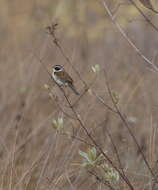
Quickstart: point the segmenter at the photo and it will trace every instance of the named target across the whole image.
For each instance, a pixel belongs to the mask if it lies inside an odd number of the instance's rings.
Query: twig
[[[137,5],[133,0],[128,0],[138,11],[144,18],[148,23],[150,25],[156,30],[157,33],[158,31],[158,29],[151,21],[143,12]],[[158,13],[158,12],[152,9],[153,12]]]
[[[42,158],[46,155],[48,151],[46,149],[46,152],[44,148],[43,150],[41,150],[36,159],[35,161],[34,159],[34,161],[31,165],[23,174],[19,180],[15,185],[15,189],[19,186],[28,174],[41,162]]]
[[[57,84],[57,85],[63,94],[68,104],[75,116],[77,121],[78,121],[80,125],[86,134],[89,139],[91,140],[94,145],[111,165],[119,174],[120,176],[125,182],[129,187],[132,190],[134,190],[134,188],[133,186],[125,175],[121,173],[119,169],[114,165],[112,161],[102,149],[97,143],[93,137],[91,135],[80,118],[77,113],[73,106],[66,95],[64,90]],[[54,42],[56,46],[57,46],[68,63],[72,65],[70,59],[66,56],[64,55],[66,55],[61,45],[59,44],[57,39],[55,35],[55,31],[54,31],[55,29],[53,23],[52,26],[48,26],[47,29],[48,29],[48,33],[53,37],[53,44]],[[84,84],[85,84],[86,88],[87,88],[87,86],[86,82],[82,79],[79,73],[78,74],[78,75],[81,79]],[[96,98],[100,101],[101,101],[101,100],[97,98],[99,97]]]
[[[121,173],[119,169],[114,165],[112,161],[102,149],[97,143],[93,137],[91,135],[85,126],[82,121],[79,117],[73,106],[72,107],[71,103],[66,95],[64,90],[57,84],[57,85],[62,92],[66,100],[75,116],[80,125],[86,134],[95,146],[105,158],[111,165],[119,174],[122,179],[124,180],[131,190],[134,190],[133,186],[125,175]]]
[[[93,95],[104,105],[107,109],[116,114],[117,114],[117,110],[116,112],[113,108],[106,104],[104,100],[97,94],[93,91],[92,90]]]
[[[74,135],[70,135],[66,133],[59,133],[59,135],[61,135],[68,136],[68,137],[79,141],[87,145],[92,146],[93,146],[93,144],[89,143],[85,140],[78,137]]]
[[[154,177],[154,174],[150,166],[149,165],[149,164],[139,144],[137,141],[136,137],[135,136],[130,128],[129,124],[128,123],[123,115],[119,109],[113,97],[109,82],[108,81],[107,75],[105,70],[104,69],[104,73],[107,89],[113,104],[117,112],[117,113],[124,124],[124,125],[127,129],[129,133],[137,147],[137,148],[140,152],[145,163],[152,176]]]
[[[123,174],[125,175],[123,167],[121,161],[118,151],[113,139],[111,134],[110,133],[107,129],[108,128],[105,128],[106,132],[107,133],[109,137],[111,142],[116,154],[117,158],[118,161]]]
[[[105,181],[99,177],[98,176],[98,175],[93,172],[89,170],[88,169],[88,173],[89,173],[96,178],[96,180],[100,182],[101,183],[102,183],[106,186],[108,186],[111,190],[115,190],[115,187],[114,189],[108,181]]]
[[[121,6],[129,5],[129,3],[124,3],[122,2],[118,4],[117,5],[113,11],[112,12],[112,13],[115,18],[118,11]]]
[[[81,77],[80,73],[74,68],[72,63],[71,61],[64,51],[63,47],[62,46],[59,42],[59,41],[56,36],[55,32],[56,30],[56,26],[59,24],[55,23],[50,26],[46,27],[47,31],[48,34],[51,35],[52,39],[53,39],[53,43],[58,47],[61,53],[67,62],[71,65],[73,69],[77,74],[78,76],[81,80],[85,86],[85,88],[84,92],[80,95],[79,100],[76,101],[73,106],[75,106],[79,101],[85,94],[90,88],[90,87],[93,83],[93,80],[92,83],[88,86],[87,84]],[[114,112],[116,111],[112,109],[114,108],[112,108],[103,101],[102,98],[95,93],[93,89],[92,93],[94,97],[95,96],[99,101],[100,102],[106,106],[110,111]],[[39,61],[41,62],[40,59]]]
[[[119,153],[113,139],[111,134],[107,128],[106,127],[104,128],[106,132],[109,137],[113,147],[116,154],[117,158],[118,161],[123,174],[125,175],[125,174],[121,161],[119,154]],[[99,124],[99,126],[103,125],[103,123],[104,125],[107,119],[104,120],[104,121]]]
[[[86,83],[87,87],[77,100],[76,100],[74,104],[73,102],[73,106],[77,106],[76,105],[80,100],[88,91],[89,89],[90,91],[90,89],[96,80],[96,77],[93,78],[95,79],[93,79],[88,86]]]
[[[107,12],[113,23],[119,31],[123,37],[136,52],[143,60],[157,72],[158,72],[158,67],[152,62],[144,55],[142,53],[138,47],[137,49],[137,47],[130,39],[124,31],[120,24],[117,23],[117,21],[115,21],[115,19],[107,5],[106,0],[99,0],[102,4]]]
[[[41,64],[51,79],[55,82],[51,74],[48,70],[41,58],[39,58],[36,54],[32,52],[33,54],[36,58]],[[70,118],[74,120],[76,119],[74,118],[64,111],[60,105],[58,103],[58,106],[60,109],[64,114],[65,115]],[[49,87],[48,88],[48,89],[52,96],[52,93]],[[52,100],[52,97],[51,98]]]
[[[52,23],[52,25],[45,28],[47,29],[47,33],[52,37],[53,41],[53,42],[59,50],[60,52],[63,56],[67,62],[68,63],[70,64],[72,68],[75,72],[80,80],[81,80],[85,87],[86,88],[87,88],[87,84],[85,82],[82,78],[79,72],[76,70],[68,56],[66,55],[63,48],[60,44],[59,40],[57,39],[55,31],[56,31],[56,28],[58,24],[56,23]]]

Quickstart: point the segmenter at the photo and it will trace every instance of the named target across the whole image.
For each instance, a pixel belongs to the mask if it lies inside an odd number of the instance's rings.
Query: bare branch
[[[134,190],[133,186],[128,179],[127,176],[126,176],[123,174],[122,173],[114,164],[113,162],[108,156],[97,143],[94,138],[93,138],[84,124],[80,118],[78,114],[74,108],[66,95],[64,90],[57,84],[57,85],[62,92],[66,100],[75,116],[80,125],[86,134],[89,139],[91,140],[94,145],[105,158],[115,170],[119,173],[120,177],[124,180],[131,190]]]
[[[154,177],[154,174],[143,152],[142,149],[139,144],[135,136],[130,128],[129,124],[128,123],[125,118],[121,112],[114,99],[112,93],[109,82],[108,83],[108,79],[107,76],[106,71],[104,71],[106,83],[107,89],[111,99],[114,106],[117,111],[117,113],[124,124],[124,125],[127,129],[129,133],[132,138],[134,143],[136,144],[137,148],[140,152],[145,163],[152,176]]]
[[[123,37],[136,52],[148,65],[149,66],[153,68],[157,73],[158,71],[158,67],[144,55],[143,54],[137,46],[132,42],[123,29],[119,23],[117,23],[117,22],[112,14],[112,13],[108,7],[107,2],[106,4],[106,0],[98,0],[101,2],[105,9],[111,19],[113,23],[119,31]]]

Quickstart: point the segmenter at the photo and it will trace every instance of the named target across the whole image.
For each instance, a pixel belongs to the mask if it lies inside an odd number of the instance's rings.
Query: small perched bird
[[[79,94],[75,87],[74,88],[73,80],[66,71],[65,71],[63,66],[59,65],[55,65],[54,67],[53,65],[52,77],[56,83],[60,86],[64,86],[68,87],[66,86],[70,87],[73,92],[77,95],[79,95]]]

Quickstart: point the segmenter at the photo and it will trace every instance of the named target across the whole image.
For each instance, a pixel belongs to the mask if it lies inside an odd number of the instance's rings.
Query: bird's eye
[[[57,71],[61,70],[61,67],[56,66],[55,69]]]

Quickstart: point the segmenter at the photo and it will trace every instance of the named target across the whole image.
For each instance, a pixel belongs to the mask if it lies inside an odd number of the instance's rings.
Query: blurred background
[[[31,190],[44,189],[62,190],[71,189],[109,189],[85,171],[82,165],[83,158],[78,154],[79,150],[86,152],[90,146],[70,136],[76,136],[90,142],[69,108],[60,90],[50,79],[46,67],[51,73],[51,66],[58,64],[62,64],[74,80],[75,85],[80,93],[84,92],[84,85],[55,44],[52,37],[48,35],[45,28],[53,22],[57,22],[56,35],[62,48],[83,80],[89,85],[92,83],[91,88],[74,106],[83,122],[97,142],[102,148],[117,165],[117,161],[114,149],[106,131],[110,132],[118,150],[122,163],[135,189],[149,189],[151,177],[134,143],[119,117],[104,106],[98,100],[91,92],[91,89],[109,105],[114,107],[108,94],[105,81],[104,70],[106,70],[111,88],[118,100],[117,104],[129,123],[131,128],[139,143],[149,163],[152,168],[157,158],[157,123],[158,107],[157,72],[153,72],[151,67],[144,61],[122,36],[115,25],[111,21],[101,1],[93,0],[44,0],[32,0],[28,1],[20,0],[0,0],[0,71],[0,165],[0,189],[27,189]],[[158,32],[148,23],[131,3],[126,1],[107,0],[108,6],[114,15],[116,20],[121,26],[128,36],[146,57],[157,65],[158,57]],[[153,12],[143,6],[139,1],[135,1],[138,6],[151,21],[158,28],[158,16]],[[64,90],[73,104],[79,99],[68,89]],[[114,189],[128,189],[120,179]],[[62,128],[59,132],[53,122],[61,120]],[[153,7],[158,11],[158,2],[152,0]],[[50,87],[51,92],[45,88],[46,84]]]

